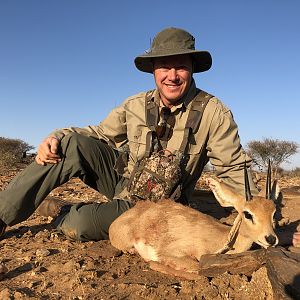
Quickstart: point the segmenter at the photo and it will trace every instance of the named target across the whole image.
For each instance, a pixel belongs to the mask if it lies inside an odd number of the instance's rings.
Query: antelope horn
[[[249,180],[246,164],[246,160],[244,163],[244,176],[245,188],[245,192],[246,200],[249,201],[252,199],[251,191],[250,190]]]
[[[271,167],[270,158],[268,161],[268,162],[267,178],[266,179],[266,199],[271,199]]]

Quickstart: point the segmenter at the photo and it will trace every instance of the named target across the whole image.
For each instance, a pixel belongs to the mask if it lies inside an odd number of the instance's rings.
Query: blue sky
[[[253,139],[258,140],[266,137],[294,141],[300,144],[300,103],[299,81],[300,56],[300,2],[296,0],[260,0],[244,1],[240,0],[184,1],[129,1],[56,0],[51,1],[31,0],[0,0],[0,136],[21,139],[36,147],[53,129],[70,126],[82,126],[99,123],[111,109],[121,103],[126,97],[155,87],[152,75],[138,71],[133,64],[134,58],[149,48],[151,39],[162,29],[170,26],[184,28],[195,36],[197,49],[210,51],[213,58],[212,70],[194,76],[198,87],[216,95],[231,109],[238,124],[242,145]],[[300,167],[300,154],[296,154],[287,168]]]

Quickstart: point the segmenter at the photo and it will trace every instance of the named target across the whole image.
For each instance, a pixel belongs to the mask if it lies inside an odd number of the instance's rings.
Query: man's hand
[[[298,231],[293,234],[293,238],[292,243],[294,247],[300,247],[300,231]]]
[[[46,165],[47,163],[56,164],[61,161],[61,157],[58,154],[58,150],[60,142],[58,139],[52,136],[47,138],[39,145],[37,155],[35,159],[38,164],[42,165]]]

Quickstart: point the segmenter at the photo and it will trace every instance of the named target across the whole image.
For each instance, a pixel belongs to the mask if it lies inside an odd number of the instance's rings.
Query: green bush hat
[[[152,43],[150,50],[146,51],[145,54],[136,57],[134,61],[136,66],[138,70],[149,73],[153,73],[153,58],[164,57],[178,55],[190,54],[193,59],[194,73],[203,72],[209,70],[212,64],[212,58],[209,52],[205,51],[201,51],[195,50],[195,38],[191,34],[184,30],[177,28],[171,27],[163,30],[157,34]]]

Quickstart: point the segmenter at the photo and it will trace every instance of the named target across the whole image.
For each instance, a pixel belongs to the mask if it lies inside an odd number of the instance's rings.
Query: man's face
[[[155,58],[153,64],[154,68],[153,72],[157,88],[160,94],[161,99],[166,106],[170,107],[176,104],[186,93],[189,89],[192,79],[192,58],[188,55],[179,55],[173,56],[159,58]]]

